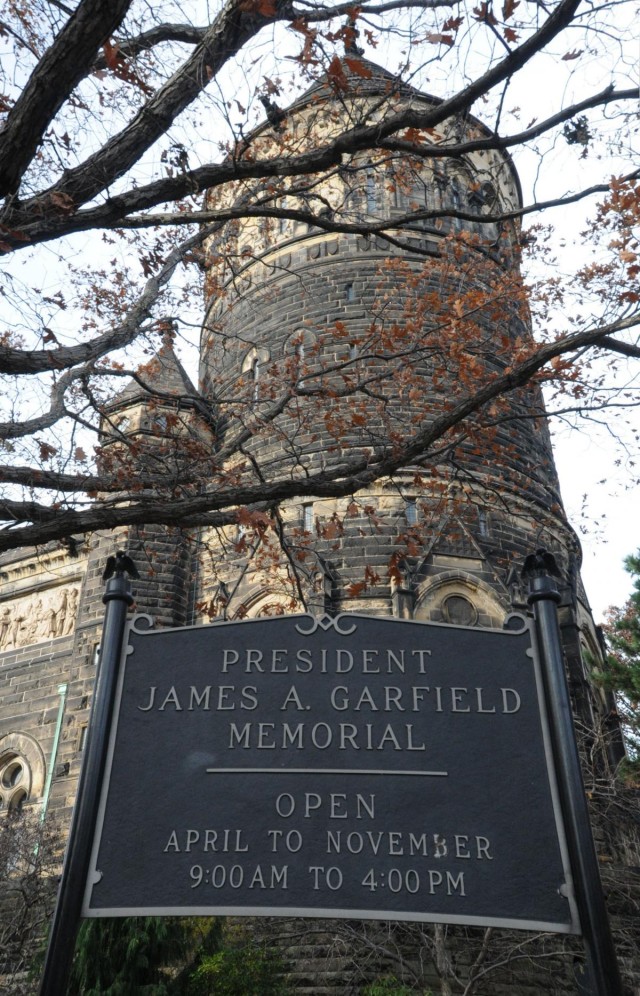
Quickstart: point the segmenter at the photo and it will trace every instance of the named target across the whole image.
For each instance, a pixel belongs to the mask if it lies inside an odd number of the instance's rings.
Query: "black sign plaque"
[[[579,933],[543,710],[540,673],[525,618],[514,617],[521,629],[505,631],[447,626],[359,615],[316,618],[300,615],[170,630],[151,630],[149,617],[137,617],[130,626],[121,672],[101,806],[82,915],[289,915],[412,920],[501,926]]]

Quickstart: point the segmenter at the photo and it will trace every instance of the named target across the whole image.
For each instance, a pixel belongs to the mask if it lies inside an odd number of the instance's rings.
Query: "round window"
[[[19,759],[15,759],[9,762],[2,772],[2,785],[6,788],[15,788],[21,781],[24,774],[23,766]]]
[[[463,626],[473,626],[477,623],[478,615],[476,608],[469,599],[462,595],[454,594],[446,597],[442,604],[442,610],[445,621],[451,624]]]
[[[14,753],[8,753],[0,762],[0,809],[11,812],[19,812],[28,800],[31,781],[31,776],[27,761],[22,757]]]

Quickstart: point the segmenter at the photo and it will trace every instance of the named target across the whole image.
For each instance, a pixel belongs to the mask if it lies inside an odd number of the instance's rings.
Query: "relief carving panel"
[[[70,634],[74,629],[80,593],[80,583],[41,591],[16,599],[0,603],[0,651],[21,647]]]

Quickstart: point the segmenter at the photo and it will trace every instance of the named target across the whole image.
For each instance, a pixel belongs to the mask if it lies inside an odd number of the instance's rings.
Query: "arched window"
[[[289,224],[289,219],[285,217],[278,217],[278,228],[280,234],[286,234]],[[287,197],[283,197],[280,202],[280,208],[285,211],[288,207]]]
[[[263,377],[265,368],[269,360],[269,353],[266,349],[253,347],[246,356],[242,364],[242,372],[250,383],[252,399],[258,401],[260,394],[260,382]]]
[[[414,614],[414,619],[460,626],[477,626],[491,628],[502,628],[506,613],[495,592],[480,580],[465,572],[447,572],[443,575],[427,580],[418,590]]]
[[[376,180],[374,172],[370,169],[366,172],[365,194],[366,192],[366,206],[367,214],[374,214],[377,208],[376,197]]]
[[[451,207],[454,212],[459,212],[464,210],[466,206],[463,193],[457,179],[453,179],[450,185],[450,195],[449,193]],[[462,230],[465,224],[462,220],[454,217],[452,223],[455,230]]]
[[[316,341],[316,336],[312,330],[304,328],[298,328],[285,340],[284,351],[285,356],[294,357],[301,361],[303,360],[308,361],[313,351]]]
[[[450,195],[451,205],[454,210],[461,210],[462,206],[462,196],[457,184],[455,180],[451,183],[450,190]]]
[[[274,593],[263,594],[248,599],[233,612],[232,619],[258,618],[280,616],[288,614],[294,611],[300,611],[290,598]]]
[[[316,348],[316,334],[309,329],[299,328],[286,339],[284,346],[284,354],[288,361],[288,368],[299,387],[304,384],[304,375],[310,373],[310,367],[317,353]]]
[[[252,362],[251,371],[253,385],[252,392],[254,401],[258,399],[259,393],[259,383],[261,372],[261,365],[259,357],[255,357]]]

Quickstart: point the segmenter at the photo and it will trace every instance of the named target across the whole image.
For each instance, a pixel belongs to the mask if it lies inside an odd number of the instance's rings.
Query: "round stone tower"
[[[293,497],[281,514],[280,532],[289,547],[276,568],[274,544],[241,524],[223,551],[212,537],[220,572],[203,589],[201,601],[230,618],[311,607],[315,611],[363,611],[474,625],[500,626],[513,605],[524,604],[518,573],[525,554],[542,545],[554,551],[561,564],[568,602],[576,602],[579,546],[563,512],[539,386],[506,390],[460,422],[456,417],[474,393],[507,379],[512,365],[525,356],[533,343],[527,303],[520,276],[520,235],[517,223],[482,219],[505,215],[520,203],[519,182],[509,155],[480,148],[490,133],[478,120],[451,118],[427,132],[411,131],[388,149],[346,155],[323,174],[238,183],[226,200],[210,191],[207,204],[219,211],[261,201],[264,216],[232,221],[208,246],[207,313],[202,336],[202,372],[205,388],[220,414],[222,448],[243,432],[245,460],[238,473],[256,481],[288,480]],[[373,125],[406,108],[438,108],[438,101],[398,82],[381,68],[361,60],[356,74],[345,65],[343,76],[316,84],[273,124],[261,126],[237,154],[293,156],[328,142],[337,130]],[[346,496],[336,497],[327,476],[337,465],[354,485]],[[358,226],[383,227],[385,235],[361,234]],[[455,148],[471,143],[479,149],[460,156]],[[402,470],[385,471],[402,453]],[[586,611],[579,622],[590,629]]]
[[[554,552],[560,569],[560,622],[574,710],[586,731],[594,731],[612,706],[591,682],[587,661],[602,660],[602,650],[579,578],[580,546],[564,515],[539,383],[515,386],[508,374],[533,348],[531,320],[520,271],[521,237],[518,223],[509,219],[521,201],[519,182],[509,155],[487,149],[490,132],[478,120],[448,117],[426,132],[410,129],[376,150],[343,154],[321,174],[238,182],[231,193],[209,192],[208,206],[233,218],[207,245],[207,307],[201,342],[201,379],[218,416],[218,446],[231,476],[264,488],[265,512],[239,515],[237,527],[205,534],[196,599],[202,617],[234,619],[291,612],[364,612],[458,625],[500,627],[513,609],[527,610],[520,572],[525,556],[542,546]],[[429,932],[395,924],[306,925],[298,921],[272,930],[293,966],[294,992],[313,994],[361,992],[361,984],[418,958],[423,986],[440,993],[448,972],[462,972],[487,955],[480,937],[436,927]],[[340,74],[316,84],[285,112],[270,117],[235,154],[286,160],[330,143],[335,133],[376,125],[404,109],[438,109],[439,101],[404,85],[371,63],[347,59]],[[549,976],[528,968],[517,982],[510,974],[503,991],[549,993]],[[291,498],[274,512],[267,504],[272,481],[285,485]],[[508,965],[514,938],[496,936],[495,961]],[[574,992],[561,966],[558,992]],[[483,390],[486,403],[472,408],[469,400]],[[497,992],[492,974],[483,993]],[[619,761],[618,737],[609,759]],[[255,932],[270,936],[264,923]]]

